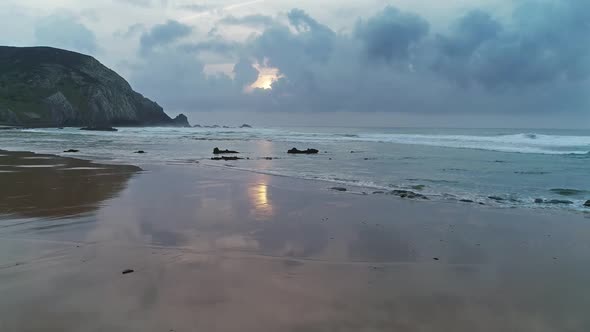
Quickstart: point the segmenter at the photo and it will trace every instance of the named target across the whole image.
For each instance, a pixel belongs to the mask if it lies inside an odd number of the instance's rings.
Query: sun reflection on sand
[[[265,219],[273,215],[273,207],[269,196],[267,183],[265,181],[258,183],[249,188],[249,197],[254,208],[253,213],[262,218]]]

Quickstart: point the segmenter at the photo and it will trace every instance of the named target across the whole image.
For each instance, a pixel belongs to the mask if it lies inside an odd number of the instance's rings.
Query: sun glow
[[[257,80],[249,86],[245,87],[247,92],[251,92],[255,89],[263,89],[267,90],[272,89],[272,84],[282,77],[278,68],[274,68],[265,65],[255,64],[253,66],[258,70],[259,74]]]

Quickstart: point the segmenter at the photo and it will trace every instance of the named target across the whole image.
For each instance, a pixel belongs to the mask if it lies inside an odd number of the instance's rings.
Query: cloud
[[[238,25],[254,27],[264,27],[272,25],[276,22],[271,16],[262,15],[258,14],[254,14],[252,15],[248,15],[240,17],[236,17],[231,15],[225,17],[221,19],[216,23],[226,25]]]
[[[57,47],[80,52],[93,53],[97,50],[96,38],[95,34],[84,25],[78,22],[74,16],[63,14],[56,14],[40,19],[36,24],[34,30],[35,41],[39,45]]]
[[[142,34],[140,41],[140,54],[144,55],[152,51],[155,47],[168,45],[180,39],[189,35],[192,31],[191,27],[173,20],[170,20],[165,23],[154,26],[151,30]]]
[[[389,6],[371,16],[351,22],[353,28],[350,33],[336,32],[301,9],[289,10],[281,21],[262,16],[225,17],[226,24],[248,25],[261,22],[260,31],[241,42],[225,39],[219,34],[189,43],[177,44],[178,39],[191,33],[185,29],[169,29],[180,33],[162,33],[175,24],[169,23],[155,27],[145,35],[142,47],[153,51],[143,53],[143,64],[133,74],[134,83],[169,109],[185,111],[200,110],[315,111],[401,112],[419,114],[526,114],[530,116],[558,111],[573,114],[589,107],[590,45],[585,41],[590,31],[590,5],[580,0],[564,0],[559,2],[522,0],[510,16],[502,16],[479,9],[468,12],[456,18],[445,31],[416,14]],[[272,68],[280,74],[270,90],[257,89],[249,94],[243,90],[259,77],[255,64]],[[224,74],[209,76],[204,73],[203,52],[215,54],[220,64],[233,63],[233,78]]]
[[[160,5],[161,6],[167,6],[168,4],[168,0],[113,0],[120,3],[122,3],[129,4],[135,6],[147,8],[156,6]]]
[[[245,58],[241,58],[234,67],[233,71],[235,76],[234,80],[237,85],[243,87],[248,86],[256,81],[259,75],[258,70],[254,67],[249,59]]]
[[[367,54],[372,58],[377,59],[381,59],[389,62],[393,60],[404,60],[408,58],[410,54],[410,48],[421,39],[426,36],[429,30],[429,23],[425,20],[416,14],[403,12],[393,7],[388,6],[381,12],[365,21],[361,20],[356,24],[354,35],[358,38],[365,44]]]
[[[187,5],[183,5],[177,8],[184,10],[190,11],[196,13],[202,13],[211,11],[217,9],[218,7],[213,5],[197,4],[191,4]]]
[[[128,27],[124,30],[119,30],[114,33],[115,38],[116,37],[125,38],[131,38],[145,31],[145,26],[142,24],[137,23],[132,25]]]
[[[459,20],[454,31],[446,36],[439,36],[440,57],[435,64],[435,70],[464,84],[480,84],[491,89],[525,88],[565,80],[586,80],[590,73],[590,44],[586,41],[590,33],[590,1],[564,0],[559,2],[541,1],[524,1],[515,10],[511,20],[507,24],[503,25],[489,14],[479,11],[470,12]]]
[[[226,40],[219,38],[215,38],[217,39],[213,39],[195,43],[188,43],[180,45],[179,49],[189,53],[212,52],[217,53],[223,56],[231,57],[231,56],[236,54],[241,47],[241,43]]]

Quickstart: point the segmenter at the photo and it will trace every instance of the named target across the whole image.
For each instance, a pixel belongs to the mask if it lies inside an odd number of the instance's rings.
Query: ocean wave
[[[442,135],[379,133],[369,133],[345,136],[340,134],[311,135],[302,133],[289,133],[278,137],[282,140],[306,142],[317,141],[317,142],[340,141],[372,142],[417,145],[469,149],[486,150],[502,152],[567,155],[585,155],[590,154],[590,136],[572,136],[550,135],[531,133],[524,133],[505,135],[488,136],[470,135]]]
[[[344,131],[336,132],[308,132],[285,129],[263,128],[251,129],[246,131],[237,129],[179,128],[172,129],[155,127],[156,128],[122,128],[118,133],[91,133],[81,132],[74,128],[67,128],[63,130],[51,129],[30,129],[25,131],[31,133],[58,134],[71,135],[95,135],[103,137],[127,137],[135,139],[145,138],[167,140],[181,138],[195,140],[263,140],[279,142],[314,144],[366,142],[429,146],[450,148],[484,150],[491,151],[530,154],[541,154],[568,155],[585,158],[590,156],[590,136],[558,135],[551,135],[532,132],[498,135],[438,134],[383,133],[366,131],[353,133]]]
[[[575,189],[567,188],[553,188],[555,189],[550,189],[550,192],[563,196],[578,196],[583,195],[588,193],[588,191],[584,190]]]

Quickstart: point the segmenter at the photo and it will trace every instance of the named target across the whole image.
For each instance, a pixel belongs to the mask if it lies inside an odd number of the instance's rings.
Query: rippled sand
[[[590,303],[590,222],[583,214],[538,212],[474,207],[442,203],[406,201],[392,196],[365,196],[329,191],[327,184],[193,165],[154,166],[141,173],[135,167],[100,165],[68,158],[29,159],[31,154],[4,153],[1,163],[18,165],[65,164],[49,168],[1,168],[0,182],[0,331],[434,331],[590,331],[590,317],[586,314]],[[134,273],[122,274],[125,269],[133,269]]]

